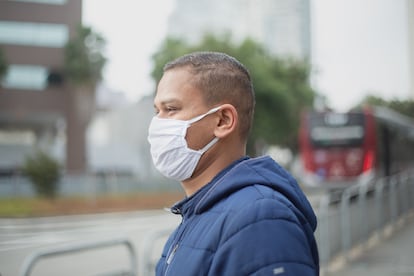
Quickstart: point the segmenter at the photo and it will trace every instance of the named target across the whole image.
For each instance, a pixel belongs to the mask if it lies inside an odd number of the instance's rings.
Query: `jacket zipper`
[[[170,264],[175,254],[175,253],[179,246],[179,243],[176,243],[172,249],[168,257],[166,262],[168,266]]]
[[[181,224],[181,225],[183,228],[182,230],[178,235],[171,247],[171,249],[170,249],[166,259],[166,269],[164,274],[165,276],[169,274],[168,273],[170,266],[171,262],[172,262],[176,252],[179,246],[183,236],[187,227],[187,225],[184,225],[184,219],[183,217]]]

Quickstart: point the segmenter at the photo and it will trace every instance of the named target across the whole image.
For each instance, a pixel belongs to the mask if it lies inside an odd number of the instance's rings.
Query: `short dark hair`
[[[168,63],[164,67],[164,72],[179,68],[185,68],[193,75],[192,84],[203,93],[203,97],[207,105],[212,106],[221,103],[228,103],[233,105],[237,110],[239,117],[239,129],[241,138],[246,141],[252,125],[255,103],[255,99],[253,86],[250,74],[247,68],[235,58],[224,53],[216,52],[194,52],[178,58]]]

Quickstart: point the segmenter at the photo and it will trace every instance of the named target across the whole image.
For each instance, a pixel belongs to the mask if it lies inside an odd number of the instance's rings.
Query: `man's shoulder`
[[[232,216],[234,221],[235,220],[239,219],[243,221],[248,221],[252,223],[256,220],[266,219],[270,218],[275,219],[287,219],[291,220],[295,218],[294,211],[293,211],[295,207],[292,204],[284,195],[273,189],[264,185],[255,184],[243,188],[231,194],[220,202],[214,209],[219,210]]]

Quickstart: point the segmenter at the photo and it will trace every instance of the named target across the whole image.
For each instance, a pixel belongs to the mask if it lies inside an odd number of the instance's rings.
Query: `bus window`
[[[333,113],[325,113],[319,114],[315,113],[310,115],[309,122],[310,129],[309,133],[311,142],[313,146],[318,147],[347,146],[362,146],[364,135],[364,118],[363,114],[355,114],[351,113],[347,114]]]

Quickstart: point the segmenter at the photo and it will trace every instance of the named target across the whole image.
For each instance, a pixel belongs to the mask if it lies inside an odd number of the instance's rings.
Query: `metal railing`
[[[326,194],[321,199],[317,210],[318,222],[318,227],[316,232],[316,236],[319,252],[321,267],[325,267],[336,257],[341,255],[347,258],[351,250],[356,246],[362,244],[375,234],[381,235],[388,226],[394,226],[409,213],[414,211],[414,173],[404,173],[387,178],[378,179],[373,182],[365,184],[352,186],[347,189],[338,197],[338,194]],[[143,246],[143,254],[139,260],[139,275],[151,275],[154,271],[155,264],[153,259],[150,257],[154,251],[154,245],[156,241],[170,233],[171,229],[159,230],[148,235]]]
[[[153,275],[155,270],[155,266],[158,259],[161,255],[157,255],[157,259],[152,258],[156,250],[155,245],[156,241],[160,240],[160,239],[168,237],[168,235],[172,233],[173,229],[168,228],[166,229],[162,229],[151,233],[146,237],[142,247],[144,253],[139,256],[139,275],[144,276],[149,275]],[[160,251],[155,253],[161,253]]]
[[[347,259],[352,248],[365,242],[375,235],[380,238],[386,228],[394,226],[405,218],[407,214],[414,210],[414,174],[410,172],[398,174],[391,177],[378,179],[370,183],[352,186],[345,190],[337,202],[332,202],[331,195],[327,194],[321,198],[318,213],[318,227],[316,235],[319,251],[321,266],[325,266],[337,256],[343,256]]]
[[[111,247],[119,245],[125,245],[129,253],[130,261],[130,269],[127,271],[116,271],[109,273],[104,274],[109,275],[137,276],[137,270],[136,255],[134,247],[130,241],[126,239],[112,239],[114,240],[101,241],[97,241],[88,243],[84,243],[75,245],[70,245],[52,249],[45,249],[39,250],[28,256],[25,260],[22,267],[20,275],[22,276],[26,276],[30,275],[36,263],[40,260],[46,258],[56,257],[60,255],[78,253],[89,250],[98,249],[106,247]]]
[[[406,215],[414,211],[414,174],[411,172],[380,179],[364,185],[354,185],[343,191],[340,197],[328,194],[322,197],[317,211],[318,221],[318,227],[315,235],[318,243],[321,267],[326,267],[336,256],[343,256],[347,258],[352,248],[363,243],[376,234],[380,237],[389,226],[393,227],[404,219]],[[43,258],[47,258],[55,256],[122,244],[128,248],[130,255],[130,270],[126,272],[120,272],[110,275],[139,275],[144,276],[154,274],[155,256],[159,257],[159,248],[155,246],[157,242],[165,238],[173,231],[169,228],[153,231],[147,235],[140,246],[142,253],[137,257],[133,245],[126,239],[121,239],[69,246],[58,249],[37,251],[26,259],[21,271],[21,276],[26,276],[30,274],[36,262]]]

